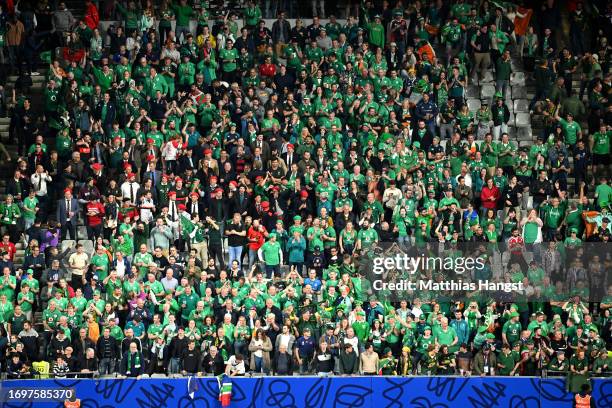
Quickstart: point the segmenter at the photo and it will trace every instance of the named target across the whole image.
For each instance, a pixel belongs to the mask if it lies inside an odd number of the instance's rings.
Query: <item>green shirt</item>
[[[276,266],[280,264],[281,244],[277,241],[267,241],[262,245],[261,249],[263,253],[264,259],[267,266]]]

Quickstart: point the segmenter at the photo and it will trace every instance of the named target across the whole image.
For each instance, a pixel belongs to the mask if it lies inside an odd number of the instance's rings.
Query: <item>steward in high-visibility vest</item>
[[[595,400],[590,394],[590,388],[589,384],[583,384],[579,393],[575,395],[573,403],[573,407],[578,408],[596,408]]]
[[[78,400],[74,395],[69,399],[64,402],[64,407],[67,408],[79,408],[81,407],[81,403],[79,398]]]

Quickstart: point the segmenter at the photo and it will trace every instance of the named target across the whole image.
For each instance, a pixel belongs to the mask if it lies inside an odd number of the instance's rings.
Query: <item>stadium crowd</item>
[[[282,2],[249,0],[239,12],[210,14],[205,1],[85,1],[85,16],[78,21],[60,0],[55,8],[43,1],[14,3],[0,0],[0,55],[18,77],[11,94],[3,95],[10,117],[10,143],[19,146],[13,172],[3,175],[7,193],[0,207],[0,352],[7,357],[0,364],[8,378],[26,378],[41,366],[56,376],[183,374],[360,374],[565,375],[574,391],[591,376],[610,375],[612,286],[610,251],[612,188],[610,184],[610,2],[536,2],[451,1],[367,1],[349,9],[349,19],[287,21]],[[424,292],[393,300],[372,288],[363,270],[369,251],[392,247],[405,251],[437,244],[481,244],[490,261],[469,276],[526,285],[512,300],[466,294],[450,298]],[[512,95],[526,85],[513,82],[517,69],[535,88],[535,97],[523,108],[541,128],[524,144],[517,136]],[[35,100],[27,79],[45,64],[47,71],[41,99]],[[475,107],[468,104],[469,89],[483,90],[488,77],[496,90]],[[120,21],[100,23],[98,7]],[[421,277],[439,276],[440,271],[419,270]],[[313,9],[323,14],[323,2],[312,1]],[[278,12],[276,20],[265,22],[261,16]],[[24,250],[23,260],[15,261],[18,246]]]

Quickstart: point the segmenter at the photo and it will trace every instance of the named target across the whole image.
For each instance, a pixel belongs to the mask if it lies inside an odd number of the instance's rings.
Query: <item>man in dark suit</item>
[[[24,198],[28,196],[30,187],[28,182],[26,178],[22,177],[21,171],[18,169],[14,171],[14,176],[7,184],[6,193],[13,196],[15,202],[21,202]]]
[[[188,147],[186,151],[185,149],[185,154],[180,157],[179,162],[179,169],[181,173],[183,173],[188,169],[192,169],[190,170],[196,171],[198,162],[196,160],[193,156],[193,149]]]
[[[287,152],[282,154],[281,158],[285,163],[287,167],[287,169],[291,169],[291,165],[295,162],[296,163],[298,163],[300,159],[298,157],[296,153],[295,155],[294,149],[294,145],[290,143],[288,143],[286,147],[287,148]]]
[[[261,156],[262,163],[267,163],[270,158],[271,154],[271,150],[268,142],[263,140],[263,134],[259,133],[257,136],[256,140],[251,144],[250,148],[254,155],[256,155],[256,148],[259,148],[259,152]]]
[[[141,169],[141,179],[143,182],[147,179],[151,179],[153,183],[153,187],[160,183],[162,176],[162,172],[157,169],[157,157],[153,155],[148,155],[145,159],[145,163]]]
[[[99,190],[103,190],[107,186],[108,178],[105,171],[104,172],[103,164],[96,162],[91,165],[90,174],[88,177],[93,177],[95,181],[95,185],[97,186]]]
[[[229,212],[233,214],[238,213],[243,216],[247,215],[250,205],[250,200],[249,196],[246,191],[246,187],[244,185],[240,185],[236,191],[232,193],[232,196],[229,204],[230,208]]]
[[[116,116],[116,109],[115,104],[111,101],[111,97],[109,92],[105,92],[102,100],[97,104],[95,112],[95,118],[101,122],[106,135],[111,135],[112,131],[112,125],[115,120]]]
[[[200,199],[200,195],[195,191],[190,193],[189,199],[186,203],[186,211],[190,214],[192,219],[196,213],[201,219],[205,217],[206,208],[203,203]]]
[[[70,239],[77,240],[77,228],[79,205],[77,199],[73,197],[71,188],[66,188],[64,191],[64,198],[59,200],[58,201],[57,212],[56,216],[61,225],[61,229],[62,239],[67,239],[69,233]]]

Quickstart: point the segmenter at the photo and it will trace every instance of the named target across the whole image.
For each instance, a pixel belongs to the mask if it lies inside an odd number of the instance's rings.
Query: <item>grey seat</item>
[[[77,242],[83,246],[84,253],[91,254],[94,252],[94,245],[93,241],[89,240],[80,240]]]
[[[479,82],[481,85],[494,82],[494,77],[492,71],[488,70],[486,72],[485,70],[483,77]]]
[[[517,128],[530,126],[531,122],[531,118],[529,113],[524,112],[520,112],[515,115],[515,124]]]
[[[521,127],[517,127],[517,139],[521,141],[532,141],[532,131],[531,126],[525,126]]]
[[[495,94],[495,88],[494,86],[489,84],[490,85],[483,85],[481,89],[481,98],[479,99],[486,100],[491,100]]]
[[[480,87],[477,85],[468,85],[466,89],[466,97],[469,98],[479,98],[480,96]]]
[[[468,99],[467,101],[467,105],[471,112],[474,112],[481,108],[481,103],[480,99]]]
[[[513,102],[513,109],[515,113],[522,112],[528,112],[529,110],[529,101],[526,99],[515,99]]]
[[[526,80],[525,73],[523,72],[517,71],[519,72],[512,72],[510,79],[511,85],[516,86],[514,85],[524,86]]]
[[[513,100],[518,99],[526,99],[527,97],[527,91],[525,87],[520,85],[514,85],[510,88],[512,88],[512,98]]]
[[[74,247],[76,243],[76,241],[72,240],[64,239],[66,240],[61,240],[61,252],[65,251],[67,248]]]

